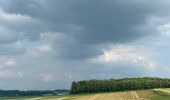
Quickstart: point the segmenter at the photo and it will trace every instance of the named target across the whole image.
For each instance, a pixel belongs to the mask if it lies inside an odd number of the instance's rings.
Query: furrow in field
[[[135,91],[134,90],[134,94],[137,100],[138,98],[139,100],[139,97]]]
[[[134,100],[135,97],[134,92],[131,91],[131,93]]]

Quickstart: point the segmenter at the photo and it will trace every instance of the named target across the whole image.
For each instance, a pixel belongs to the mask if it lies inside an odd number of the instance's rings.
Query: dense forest
[[[117,79],[101,80],[86,80],[77,82],[73,81],[71,89],[71,94],[89,93],[102,92],[108,92],[119,91],[134,90],[145,89],[162,88],[169,88],[170,86],[170,79],[164,78],[147,77],[142,77],[144,78],[129,78]]]

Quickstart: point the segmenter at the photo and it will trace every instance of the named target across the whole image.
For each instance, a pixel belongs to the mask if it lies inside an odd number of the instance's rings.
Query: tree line
[[[131,90],[148,89],[159,88],[170,88],[170,79],[164,78],[148,77],[144,77],[142,78],[129,78],[117,79],[101,80],[95,80],[97,79],[91,80],[86,80],[75,82],[74,80],[72,83],[71,90],[71,94],[89,93],[104,92],[122,91]]]
[[[66,94],[70,93],[70,90],[40,90],[42,91],[38,90],[27,91],[13,90],[0,90],[0,97],[5,97],[20,96],[36,96],[51,95],[55,95]]]

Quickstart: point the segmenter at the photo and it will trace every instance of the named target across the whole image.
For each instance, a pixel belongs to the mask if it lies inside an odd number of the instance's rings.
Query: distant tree
[[[71,93],[74,94],[76,93],[76,87],[77,89],[76,82],[74,81],[72,82]]]

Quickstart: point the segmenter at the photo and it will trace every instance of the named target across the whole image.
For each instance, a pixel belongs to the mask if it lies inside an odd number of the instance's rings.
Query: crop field
[[[58,96],[51,96],[35,97],[8,97],[4,98],[6,97],[1,97],[0,100],[170,100],[170,90],[169,88],[167,89],[161,89],[145,90],[134,91],[120,92],[104,93],[90,94],[74,95]]]
[[[22,97],[24,98],[19,97],[14,98],[10,97],[12,98],[0,98],[0,100],[149,100],[149,97],[155,96],[155,93],[149,90],[144,90],[146,91],[136,91],[122,92],[106,93],[92,94],[80,95],[76,95],[60,96],[55,96],[39,97],[24,97],[26,98]]]

